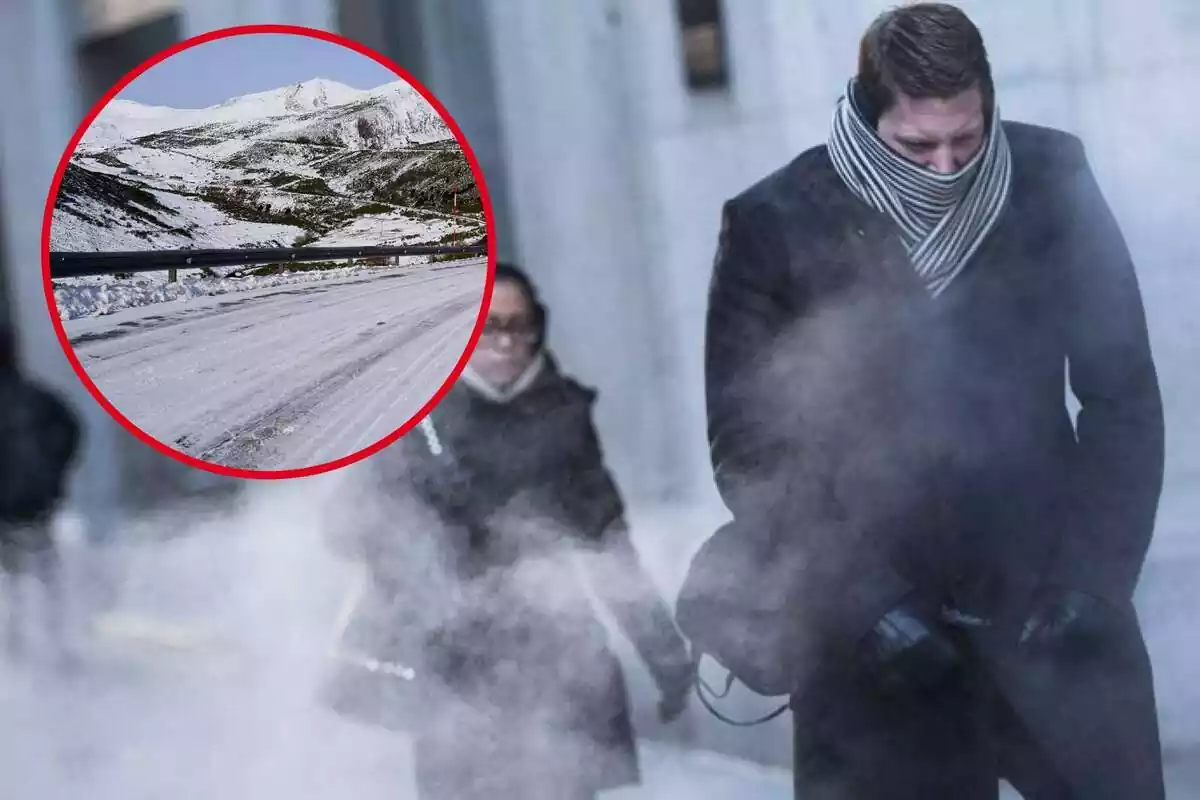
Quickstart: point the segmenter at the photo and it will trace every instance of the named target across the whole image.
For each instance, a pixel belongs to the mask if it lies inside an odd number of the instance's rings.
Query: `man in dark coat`
[[[958,8],[921,2],[882,14],[863,37],[858,73],[835,108],[828,144],[814,147],[726,204],[710,291],[706,361],[709,434],[716,481],[734,520],[698,556],[677,611],[685,634],[763,694],[790,694],[794,719],[797,798],[995,799],[1000,775],[1029,798],[1148,799],[1164,797],[1152,673],[1131,600],[1153,530],[1163,471],[1164,423],[1144,313],[1130,254],[1076,136],[1001,119],[981,33]],[[1082,408],[1073,426],[1065,400],[1064,375]]]
[[[695,673],[690,655],[667,607],[643,569],[625,526],[623,502],[604,461],[591,416],[595,393],[561,373],[544,344],[546,313],[524,273],[504,264],[498,270],[486,328],[464,376],[418,428],[370,461],[376,496],[362,498],[358,523],[372,586],[343,646],[394,666],[395,677],[411,688],[393,693],[399,707],[388,721],[414,733],[418,784],[422,800],[515,797],[551,800],[585,800],[602,790],[637,782],[639,773],[622,672],[580,578],[607,607],[645,660],[662,693],[661,716],[667,722],[681,713]]]
[[[6,644],[10,657],[23,656],[29,622],[19,580],[26,575],[34,576],[44,589],[46,629],[63,656],[69,657],[64,636],[64,601],[59,569],[59,558],[51,530],[52,516],[64,492],[67,474],[80,446],[80,426],[73,413],[58,397],[23,377],[18,368],[15,341],[10,329],[0,328],[0,474],[0,566],[6,574],[8,615]]]

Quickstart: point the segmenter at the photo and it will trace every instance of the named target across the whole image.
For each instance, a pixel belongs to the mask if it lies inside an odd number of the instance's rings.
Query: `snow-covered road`
[[[112,315],[68,321],[64,324],[78,358],[97,387],[132,423],[159,440],[211,463],[249,469],[293,469],[319,464],[356,452],[394,431],[425,404],[449,374],[467,344],[479,310],[486,274],[486,262],[472,261],[370,271],[356,277],[193,300],[186,304],[160,304],[130,309]]]

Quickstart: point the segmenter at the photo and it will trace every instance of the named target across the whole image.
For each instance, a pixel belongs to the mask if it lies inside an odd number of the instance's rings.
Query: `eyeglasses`
[[[539,333],[529,320],[520,318],[513,319],[489,318],[486,322],[481,335],[490,339],[496,339],[506,336],[519,343],[531,343],[537,339]]]

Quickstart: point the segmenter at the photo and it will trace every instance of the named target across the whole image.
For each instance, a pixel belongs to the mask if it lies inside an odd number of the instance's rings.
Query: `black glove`
[[[870,679],[887,694],[923,695],[929,694],[950,683],[962,668],[962,657],[953,641],[932,620],[936,619],[912,602],[903,602],[883,616],[858,645],[858,662]]]
[[[680,717],[686,708],[689,696],[698,679],[698,656],[694,653],[690,653],[687,665],[674,670],[669,682],[661,687],[661,695],[658,707],[658,715],[661,722],[666,723],[671,723]]]
[[[1034,609],[1024,626],[1020,640],[1021,647],[1029,651],[1047,652],[1062,655],[1085,655],[1097,649],[1112,633],[1115,620],[1115,610],[1101,599],[1072,589],[1054,587],[1043,590],[1035,600]]]
[[[686,708],[689,694],[689,690],[679,691],[674,690],[668,693],[663,693],[658,704],[658,716],[660,721],[665,724],[671,723],[680,717]]]

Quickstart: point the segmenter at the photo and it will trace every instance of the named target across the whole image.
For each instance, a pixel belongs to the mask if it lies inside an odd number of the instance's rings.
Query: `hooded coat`
[[[854,699],[841,680],[858,641],[898,600],[914,594],[990,622],[969,633],[985,672],[1080,798],[1151,798],[1164,796],[1152,677],[1132,600],[1154,524],[1163,475],[1164,419],[1141,298],[1128,249],[1075,136],[1035,126],[1005,121],[1013,162],[1012,192],[1000,222],[956,280],[936,299],[923,287],[892,220],[861,202],[839,179],[825,146],[814,147],[726,204],[710,291],[706,354],[708,430],[717,486],[735,519],[709,543],[708,574],[692,574],[678,607],[681,627],[762,693],[792,695],[798,768],[813,757],[813,742],[852,735]],[[1107,600],[1118,623],[1103,652],[1082,661],[1038,660],[1016,645],[1038,588],[1070,587]],[[1065,402],[1065,380],[1083,408],[1074,421]]]
[[[552,358],[545,354],[542,369],[524,391],[502,402],[460,380],[421,425],[371,461],[377,495],[387,499],[366,541],[375,594],[394,610],[384,620],[389,636],[373,645],[375,651],[415,666],[414,690],[423,697],[407,724],[416,737],[417,773],[422,797],[589,797],[600,790],[638,782],[639,772],[623,674],[589,598],[594,595],[605,604],[646,661],[659,687],[666,692],[685,692],[692,674],[689,654],[664,602],[642,569],[625,527],[623,501],[605,465],[591,417],[595,393],[561,374]]]

